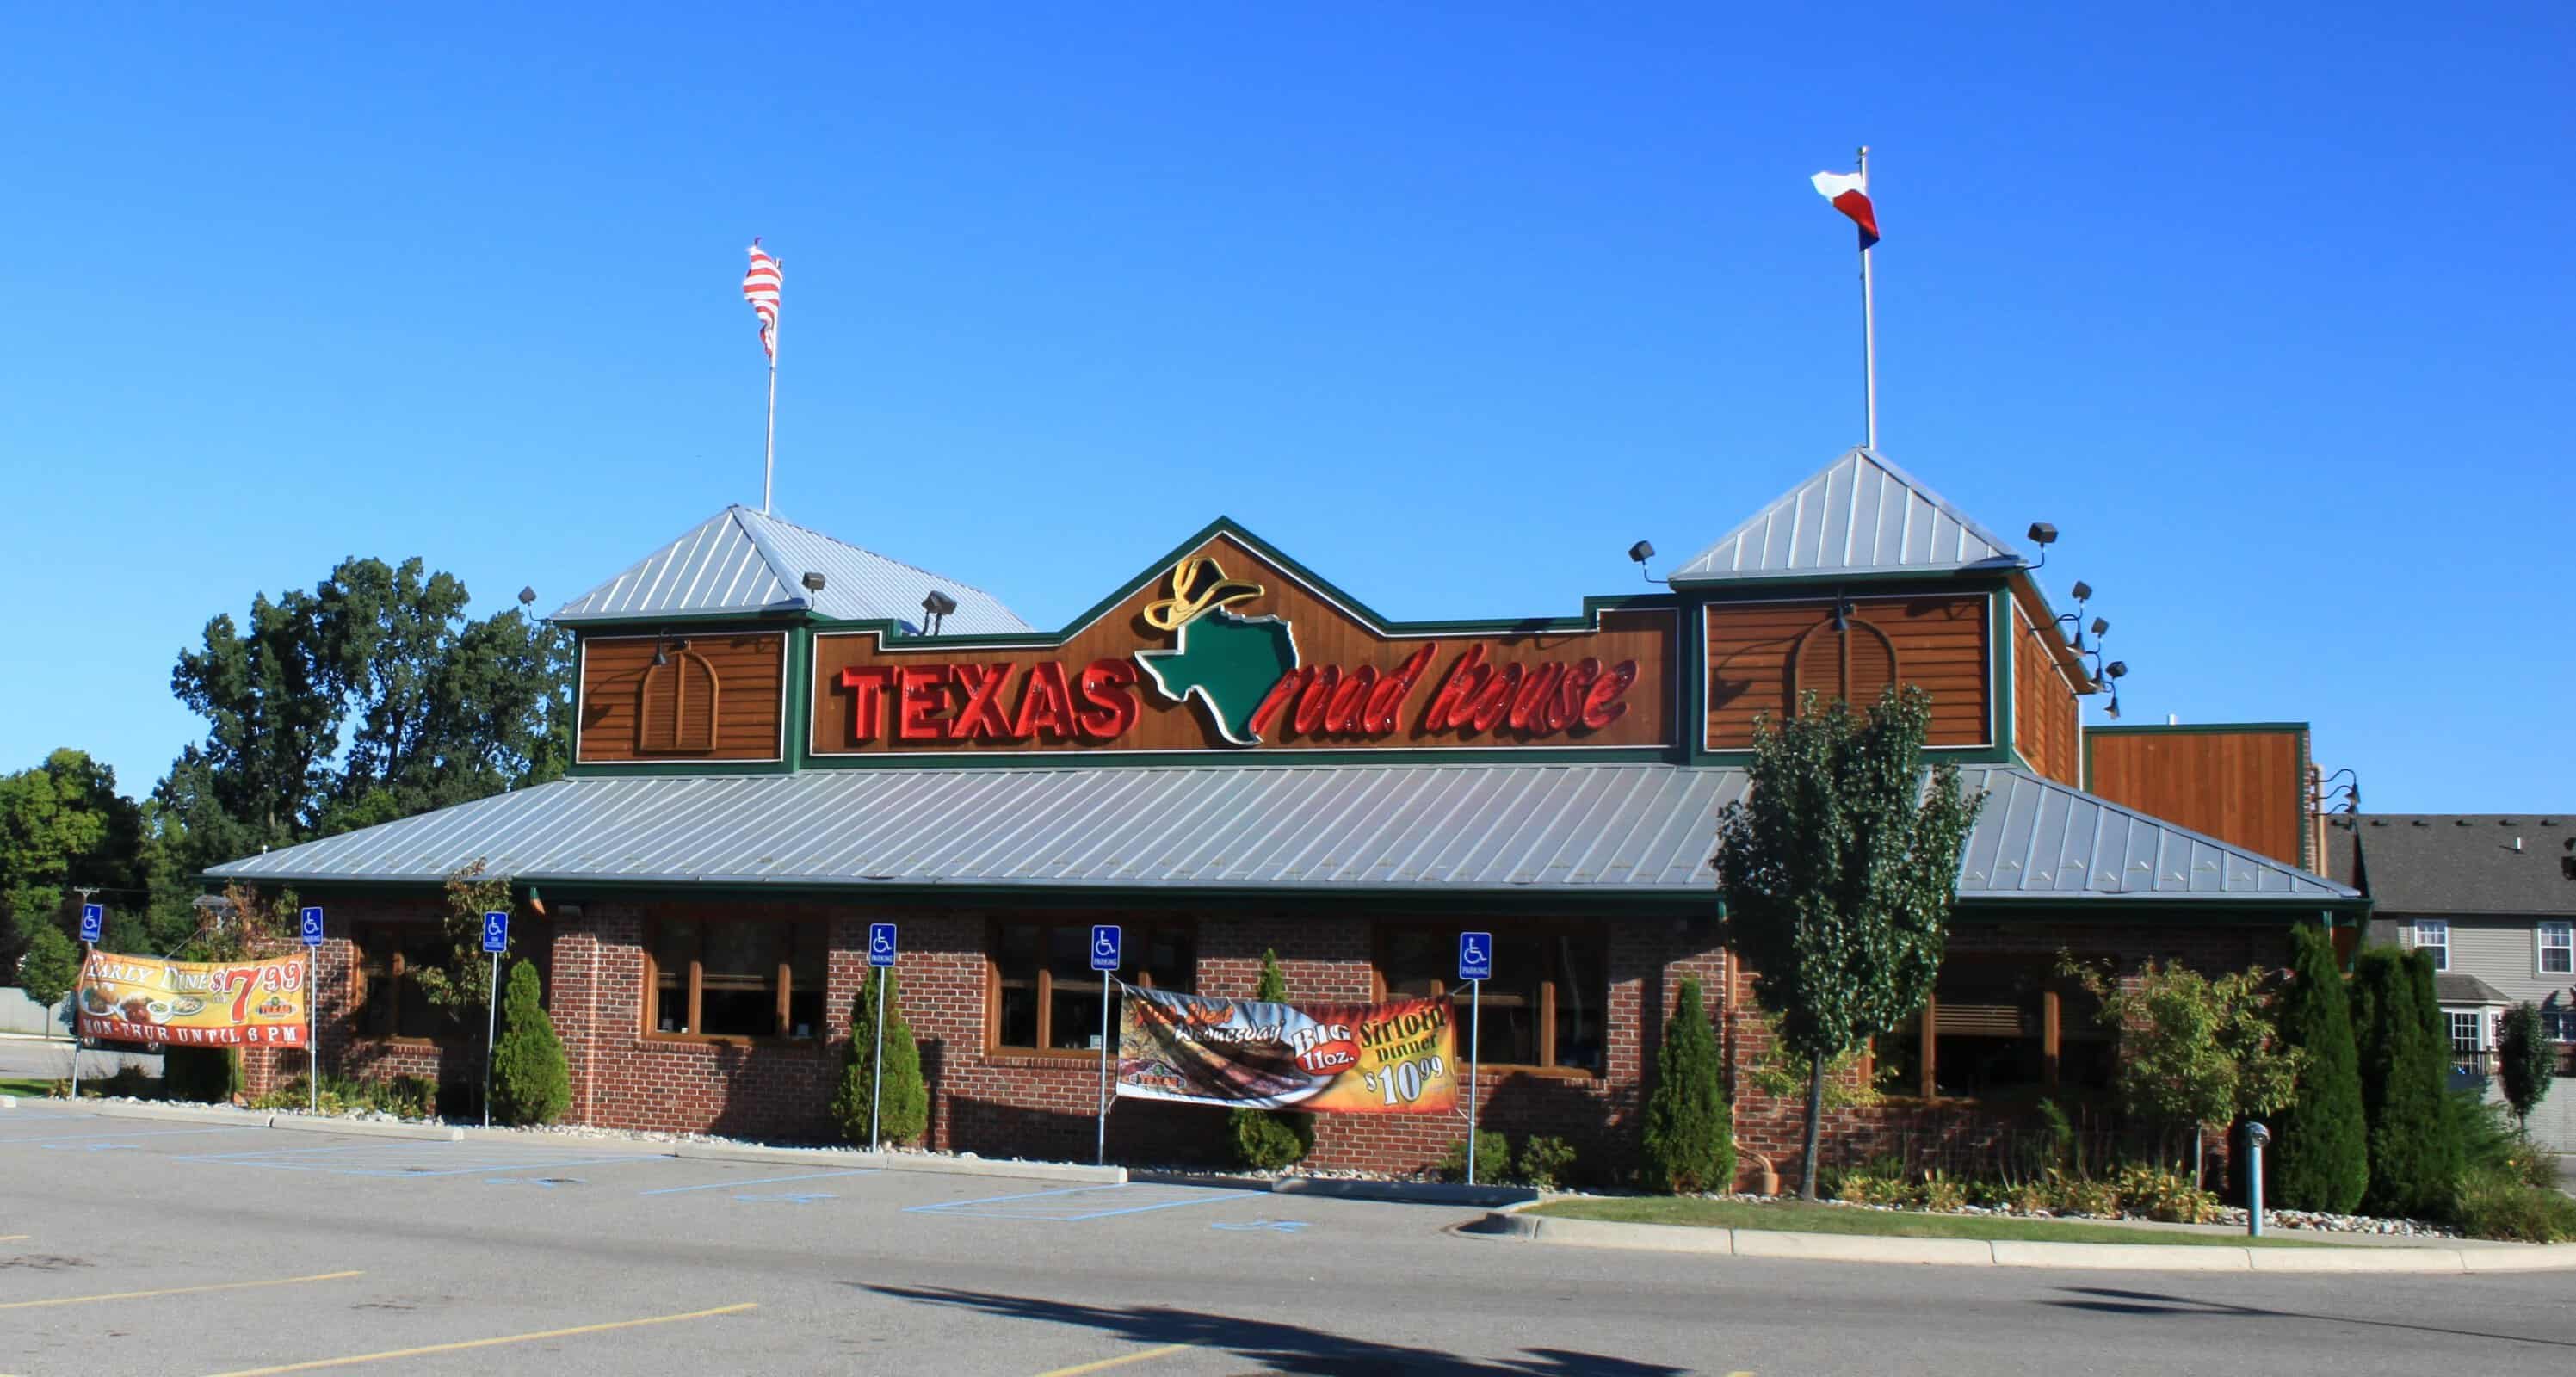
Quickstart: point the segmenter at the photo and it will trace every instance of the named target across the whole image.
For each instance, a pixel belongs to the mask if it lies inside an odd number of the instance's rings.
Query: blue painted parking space
[[[1066,1188],[909,1207],[907,1213],[1021,1221],[1078,1222],[1265,1197],[1264,1193],[1208,1187],[1130,1184]]]
[[[226,1153],[199,1153],[174,1156],[171,1160],[199,1164],[391,1179],[414,1179],[552,1171],[671,1160],[659,1154],[532,1154],[522,1149],[489,1147],[479,1144],[401,1141],[352,1145],[280,1148]]]
[[[738,1190],[746,1187],[823,1179],[878,1175],[880,1168],[839,1170],[743,1180],[726,1179],[695,1184],[647,1189],[636,1193],[642,1196],[658,1196],[729,1189]]]

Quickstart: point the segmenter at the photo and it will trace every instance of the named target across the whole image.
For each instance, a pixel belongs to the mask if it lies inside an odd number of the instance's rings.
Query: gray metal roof
[[[2352,888],[2018,769],[1981,767],[1962,770],[1963,786],[1989,792],[1985,807],[1962,855],[1960,896],[2017,899],[2087,896],[2177,899],[2252,897],[2337,902],[2359,897]]]
[[[835,619],[921,621],[923,597],[934,588],[948,593],[959,605],[941,629],[956,634],[1012,633],[1030,630],[1027,624],[982,590],[839,541],[772,516],[734,504],[556,612],[552,620],[572,623],[661,617],[802,612]],[[811,594],[801,584],[806,572],[823,573],[826,587]]]
[[[1866,448],[1853,448],[1671,573],[1670,582],[1682,586],[1735,579],[1954,571],[1972,568],[2021,569],[2029,561],[1898,466]]]
[[[518,880],[736,884],[785,883],[1454,892],[1505,891],[1713,897],[1718,811],[1745,791],[1744,770],[1653,765],[1407,765],[862,769],[729,777],[589,778],[557,782],[217,866],[217,877],[305,881],[435,881],[475,861]],[[2350,898],[2350,891],[2013,769],[1968,771],[1968,785],[1993,791],[1962,865],[1962,898]]]
[[[2366,890],[2381,913],[2437,914],[2576,915],[2576,814],[2371,815],[2329,817],[2326,835],[2329,873]]]

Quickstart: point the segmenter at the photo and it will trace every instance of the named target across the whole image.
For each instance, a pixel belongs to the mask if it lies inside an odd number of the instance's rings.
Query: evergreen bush
[[[2539,1007],[2527,1001],[2510,1006],[2503,1018],[2498,1047],[2500,1087],[2507,1103],[2527,1130],[2530,1113],[2547,1097],[2555,1074],[2557,1056],[2545,1030]]]
[[[1733,1186],[1735,1162],[1730,1105],[1721,1082],[1718,1048],[1696,977],[1683,978],[1673,1014],[1666,1020],[1663,1045],[1657,1060],[1657,1082],[1646,1108],[1643,1129],[1645,1162],[1644,1183],[1648,1188],[1678,1193],[1729,1191]]]
[[[495,1120],[516,1125],[553,1124],[570,1109],[569,1075],[563,1046],[544,1008],[540,980],[532,963],[523,960],[513,963],[508,976],[501,1015],[502,1027],[492,1053],[493,1111]]]
[[[1239,1164],[1257,1170],[1275,1170],[1304,1159],[1312,1150],[1315,1138],[1314,1115],[1294,1111],[1239,1108],[1228,1111],[1227,1136]],[[1254,998],[1261,1001],[1283,1003],[1288,999],[1284,974],[1274,950],[1264,950]]]
[[[881,1054],[885,1060],[882,1081],[883,1105],[876,1122],[881,1141],[906,1144],[921,1139],[929,1127],[929,1099],[917,1045],[903,1011],[894,969],[887,967],[876,969],[854,1002],[850,1039],[844,1050],[842,1073],[831,1104],[831,1113],[850,1142],[869,1142],[872,1109],[877,1091],[876,1062]],[[887,1000],[882,1044],[875,1038],[880,994]]]
[[[2363,1205],[2372,1213],[2422,1218],[2441,1217],[2450,1211],[2461,1175],[2459,1138],[2445,1102],[2449,1042],[2433,992],[2430,954],[2375,947],[2356,961],[2353,996],[2356,1043],[2367,1127],[2368,1184]]]
[[[2282,1043],[2306,1053],[2292,1104],[2278,1116],[2276,1147],[2265,1157],[2272,1176],[2267,1201],[2277,1207],[2350,1214],[2359,1206],[2370,1182],[2365,1115],[2349,993],[2329,937],[2321,926],[2301,923],[2292,933],[2292,979],[2280,995],[2276,1014]]]
[[[1500,1131],[1480,1129],[1475,1135],[1477,1184],[1489,1184],[1508,1178],[1513,1172],[1507,1136]],[[1450,1144],[1438,1168],[1441,1179],[1451,1182],[1465,1182],[1467,1175],[1467,1141],[1462,1138]]]

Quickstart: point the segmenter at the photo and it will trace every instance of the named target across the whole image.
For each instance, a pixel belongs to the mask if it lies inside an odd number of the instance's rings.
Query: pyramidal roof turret
[[[2029,567],[2029,560],[1908,473],[1868,448],[1854,447],[1674,571],[1669,578],[1674,585],[1702,585],[1731,580],[1933,573]]]
[[[958,609],[944,618],[942,631],[952,634],[1014,633],[1032,629],[992,596],[975,587],[871,552],[737,504],[725,509],[557,611],[552,621],[574,623],[793,613],[838,620],[886,620],[919,624],[924,596],[935,590],[954,598]],[[809,572],[823,575],[823,588],[808,591],[803,578]]]

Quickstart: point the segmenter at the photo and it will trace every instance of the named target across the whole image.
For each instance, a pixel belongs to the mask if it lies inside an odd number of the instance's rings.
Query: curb
[[[2576,1244],[2403,1248],[2324,1247],[2285,1249],[2216,1245],[2101,1244],[1835,1235],[1568,1219],[1496,1212],[1451,1231],[1460,1235],[1574,1246],[1767,1258],[1940,1265],[2207,1272],[2440,1274],[2470,1272],[2576,1270]]]
[[[246,1111],[224,1106],[202,1105],[161,1105],[82,1102],[78,1107],[106,1117],[189,1122],[207,1122],[241,1126],[423,1141],[460,1141],[463,1132],[457,1128],[340,1119],[280,1112]]]
[[[856,1150],[775,1148],[678,1143],[667,1155],[686,1160],[765,1162],[1048,1181],[1088,1185],[1125,1185],[1130,1179],[1126,1168],[1016,1160],[951,1157],[933,1154],[871,1152]]]
[[[1517,1208],[1536,1203],[1541,1195],[1532,1188],[1420,1182],[1401,1182],[1295,1176],[1276,1178],[1195,1174],[1142,1170],[1129,1173],[1131,1182],[1176,1185],[1382,1202],[1484,1207],[1490,1209]]]

